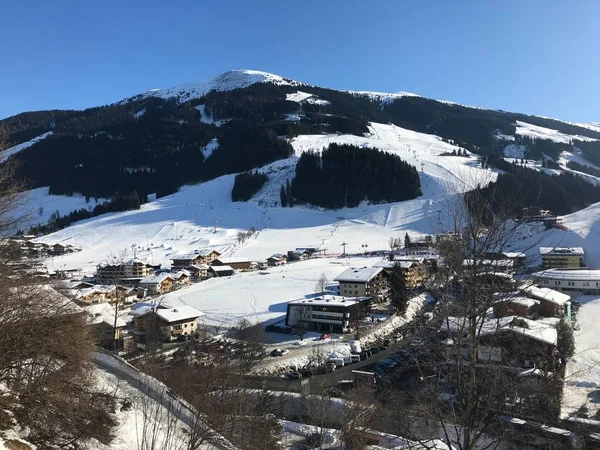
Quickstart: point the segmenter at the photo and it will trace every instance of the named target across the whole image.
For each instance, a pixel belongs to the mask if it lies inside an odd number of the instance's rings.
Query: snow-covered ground
[[[563,396],[562,414],[563,418],[570,416],[582,407],[587,407],[590,419],[600,410],[600,296],[581,296],[576,299],[582,304],[578,316],[579,330],[574,331],[576,348],[575,354],[569,362],[567,366]],[[597,421],[600,417],[595,417]]]
[[[0,163],[4,162],[11,156],[23,150],[44,139],[52,135],[53,133],[51,130],[30,140],[16,145],[9,148],[0,153]]]
[[[568,135],[556,130],[534,125],[521,121],[517,121],[516,134],[537,139],[548,139],[558,143],[570,143],[574,140],[587,141],[595,141],[595,139],[579,135]]]
[[[56,195],[49,194],[49,188],[44,187],[31,190],[25,192],[24,197],[20,200],[13,214],[17,217],[22,217],[22,222],[18,225],[20,229],[26,230],[29,226],[39,224],[47,223],[51,216],[57,212],[62,216],[66,215],[73,211],[81,209],[86,209],[91,210],[99,203],[104,203],[108,199],[90,199],[87,203],[85,197],[77,194],[72,196]]]
[[[371,266],[382,258],[318,258],[271,268],[265,271],[238,273],[231,277],[213,278],[184,289],[165,295],[162,301],[174,306],[185,304],[203,311],[206,315],[202,320],[209,325],[231,325],[243,319],[264,322],[285,316],[288,301],[314,297],[316,281],[323,272],[330,281],[348,268],[348,263],[356,267]],[[250,246],[236,253],[241,256],[250,256],[254,254]]]
[[[166,99],[176,97],[181,101],[185,101],[200,98],[212,91],[228,91],[240,88],[244,88],[256,83],[271,83],[279,85],[299,85],[299,83],[286,80],[280,76],[264,72],[253,70],[232,70],[213,78],[209,78],[198,82],[179,85],[171,88],[161,89],[154,89],[133,98],[140,98],[155,97]],[[131,99],[125,99],[123,102],[129,101]]]
[[[234,175],[227,175],[199,185],[184,187],[177,193],[142,206],[141,210],[108,214],[78,223],[40,240],[47,242],[67,240],[84,251],[53,259],[54,268],[81,268],[85,271],[91,271],[111,255],[126,250],[133,256],[134,246],[137,255],[154,263],[168,264],[172,254],[210,246],[234,247],[238,231],[254,227],[261,232],[241,247],[235,246],[229,253],[261,260],[273,254],[299,247],[325,247],[331,253],[340,253],[344,241],[350,253],[363,251],[365,243],[370,250],[387,248],[388,238],[409,232],[414,235],[442,231],[446,217],[445,209],[453,195],[495,179],[497,173],[480,168],[476,158],[438,156],[457,148],[435,136],[410,131],[395,126],[372,123],[370,135],[363,137],[348,135],[318,135],[300,136],[292,141],[296,154],[290,158],[275,162],[261,169],[270,179],[252,202],[234,203],[230,198]],[[293,176],[296,160],[304,150],[320,150],[332,142],[346,143],[375,148],[397,154],[418,168],[424,196],[408,202],[377,205],[363,204],[356,208],[346,208],[332,211],[309,207],[280,208],[279,191],[282,184]]]

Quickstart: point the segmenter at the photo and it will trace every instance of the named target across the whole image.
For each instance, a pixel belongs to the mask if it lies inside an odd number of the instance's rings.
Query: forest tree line
[[[413,199],[422,195],[419,176],[415,167],[410,165],[397,156],[375,149],[359,147],[347,144],[337,144],[333,143],[320,154],[313,152],[306,152],[301,155],[297,164],[294,178],[291,183],[291,187],[285,189],[287,204],[304,203],[329,208],[356,207],[363,201],[374,203],[397,202]]]

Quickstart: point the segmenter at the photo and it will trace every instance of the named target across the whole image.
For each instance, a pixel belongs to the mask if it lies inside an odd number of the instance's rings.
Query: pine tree
[[[409,248],[411,247],[411,241],[409,236],[408,233],[406,233],[404,239],[404,247],[408,249]]]
[[[282,184],[280,191],[280,196],[281,206],[283,207],[287,207],[287,195],[285,186]]]
[[[286,185],[286,192],[287,202],[290,207],[293,207],[294,205],[293,197],[292,193],[291,184],[290,180],[288,178]]]

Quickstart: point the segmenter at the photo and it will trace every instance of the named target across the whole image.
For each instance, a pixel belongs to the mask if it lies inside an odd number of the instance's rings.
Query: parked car
[[[370,349],[371,354],[374,355],[380,352],[380,349],[378,347],[374,347]]]
[[[299,372],[290,372],[287,374],[287,378],[290,379],[300,379],[304,376]]]
[[[275,350],[271,351],[270,356],[276,357],[278,356],[282,356],[290,352],[286,349],[273,349]]]

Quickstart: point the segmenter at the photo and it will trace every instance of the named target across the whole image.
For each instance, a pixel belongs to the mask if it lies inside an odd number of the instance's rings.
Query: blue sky
[[[302,81],[331,88],[393,92],[408,91],[432,98],[456,101],[463,104],[544,115],[575,121],[600,121],[600,2],[596,0],[516,0],[492,1],[400,0],[378,1],[328,0],[295,2],[259,0],[216,1],[92,0],[23,0],[3,3],[0,16],[0,119],[24,111],[57,108],[82,108],[110,103],[145,90],[199,80],[235,68],[259,69]]]

